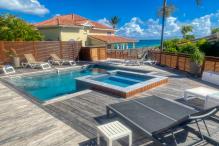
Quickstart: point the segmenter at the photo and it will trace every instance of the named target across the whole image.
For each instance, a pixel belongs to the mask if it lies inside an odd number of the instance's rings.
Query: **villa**
[[[137,40],[122,37],[118,36],[115,35],[115,30],[108,26],[99,23],[80,16],[75,14],[68,14],[70,15],[57,16],[51,19],[35,24],[35,25],[45,37],[45,40],[50,41],[82,41],[82,46],[107,46],[108,48],[127,49],[129,45],[128,46],[129,43],[133,43],[133,49],[134,47],[135,49],[134,44]]]

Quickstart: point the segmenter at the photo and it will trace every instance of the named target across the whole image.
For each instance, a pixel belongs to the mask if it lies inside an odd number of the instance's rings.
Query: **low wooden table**
[[[115,121],[113,122],[99,126],[97,128],[97,144],[100,145],[100,136],[103,136],[107,142],[108,146],[112,146],[113,141],[114,141],[127,136],[129,137],[129,146],[133,145],[132,144],[132,134],[131,130],[130,130],[121,123],[119,121]]]

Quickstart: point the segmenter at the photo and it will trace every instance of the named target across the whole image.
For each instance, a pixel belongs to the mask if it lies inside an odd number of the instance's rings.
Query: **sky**
[[[109,25],[109,19],[113,16],[120,16],[120,21],[117,27],[117,35],[139,39],[159,39],[161,30],[161,19],[157,15],[158,10],[162,5],[163,0],[0,0],[0,13],[9,13],[17,16],[22,18],[28,22],[35,23],[43,21],[56,16],[67,14],[77,14],[92,20],[97,21],[106,25]],[[170,38],[181,37],[180,29],[182,25],[193,25],[193,33],[196,37],[200,37],[205,36],[210,34],[212,28],[219,27],[219,0],[203,0],[200,6],[196,6],[195,0],[167,0],[167,3],[175,5],[175,11],[166,21],[165,34],[165,38]]]

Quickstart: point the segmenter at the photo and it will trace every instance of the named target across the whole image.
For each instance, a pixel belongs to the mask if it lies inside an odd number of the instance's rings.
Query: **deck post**
[[[4,41],[0,41],[0,61],[2,61],[3,63],[4,59],[3,50],[5,49],[4,46]]]

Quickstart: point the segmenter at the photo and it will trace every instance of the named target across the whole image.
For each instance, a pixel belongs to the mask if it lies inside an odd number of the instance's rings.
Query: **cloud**
[[[165,32],[164,30],[165,38],[182,37],[180,30],[182,25],[192,25],[193,27],[193,34],[197,37],[202,37],[208,35],[210,35],[211,31],[212,28],[217,27],[219,26],[219,11],[215,12],[217,13],[213,13],[197,18],[185,23],[186,22],[179,21],[177,17],[170,17],[166,19]],[[126,23],[118,30],[117,34],[128,37],[132,37],[140,39],[159,39],[161,34],[161,21],[158,19],[153,19],[151,18],[145,21],[141,20],[140,18],[134,17],[130,20],[131,21]]]
[[[98,22],[109,27],[113,27],[112,26],[109,21],[108,19],[104,18],[102,19],[100,19],[96,22]]]
[[[119,29],[117,33],[120,34],[124,34],[124,32],[127,36],[132,37],[139,36],[143,36],[144,34],[144,29],[141,28],[141,25],[144,25],[144,22],[140,19],[136,17],[135,17],[133,18],[132,18],[130,22],[127,23]]]
[[[1,0],[0,3],[0,8],[9,10],[21,12],[29,14],[37,15],[41,16],[46,14],[49,13],[49,10],[44,6],[40,4],[38,0]]]

